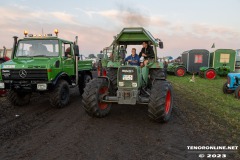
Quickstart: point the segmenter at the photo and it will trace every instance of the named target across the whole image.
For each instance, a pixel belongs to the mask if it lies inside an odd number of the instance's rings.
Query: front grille
[[[136,68],[132,67],[121,67],[120,69],[119,67],[118,80],[125,80],[123,79],[124,75],[132,75],[132,77],[133,77],[131,81],[137,81],[137,72]]]
[[[45,69],[29,69],[23,70],[25,69],[14,69],[8,70],[4,69],[6,70],[2,70],[2,76],[3,80],[46,80],[48,79],[47,70]]]

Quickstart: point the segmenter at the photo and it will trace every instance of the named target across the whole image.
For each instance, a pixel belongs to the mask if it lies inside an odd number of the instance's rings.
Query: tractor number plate
[[[133,80],[133,75],[123,75],[123,80]]]

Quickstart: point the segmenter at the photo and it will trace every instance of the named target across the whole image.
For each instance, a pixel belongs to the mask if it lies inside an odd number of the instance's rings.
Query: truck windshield
[[[54,57],[59,55],[59,49],[58,40],[21,40],[23,41],[19,41],[17,49],[15,56],[18,57]]]

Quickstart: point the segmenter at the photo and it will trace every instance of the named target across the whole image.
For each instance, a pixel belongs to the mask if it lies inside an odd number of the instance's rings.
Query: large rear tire
[[[21,106],[28,105],[30,102],[31,97],[31,93],[18,92],[14,90],[10,90],[7,95],[8,99],[11,103],[12,105],[17,106]]]
[[[226,94],[231,94],[235,91],[233,90],[229,90],[227,84],[229,83],[225,82],[227,83],[224,83],[223,87],[222,90],[223,88],[223,93]]]
[[[217,74],[215,70],[213,69],[209,69],[205,71],[204,76],[206,78],[210,80],[212,80],[216,78]]]
[[[186,72],[186,69],[183,67],[180,67],[176,68],[174,73],[175,75],[176,76],[181,77],[185,76]]]
[[[150,118],[158,122],[168,122],[170,119],[173,106],[173,93],[171,84],[168,81],[158,80],[154,82],[154,83],[151,90],[150,100],[148,106],[148,114]]]
[[[109,114],[111,107],[112,104],[110,103],[105,103],[100,100],[106,95],[109,95],[110,89],[108,86],[108,84],[107,79],[99,78],[97,79],[93,79],[93,80],[89,82],[89,84],[85,87],[84,92],[82,96],[83,107],[88,114],[89,115],[93,117],[96,117],[101,118],[106,116]]]
[[[65,106],[69,103],[70,96],[70,92],[68,83],[64,80],[59,80],[57,83],[57,84],[53,90],[51,91],[50,92],[49,98],[50,102],[51,105],[55,108],[61,108]]]

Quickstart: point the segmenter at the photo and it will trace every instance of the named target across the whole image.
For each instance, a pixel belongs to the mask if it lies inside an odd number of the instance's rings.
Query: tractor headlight
[[[42,91],[47,89],[47,84],[37,84],[37,90],[41,90]]]
[[[136,82],[132,82],[132,87],[137,87],[137,83]]]
[[[119,82],[119,86],[122,87],[124,86],[124,82]]]

